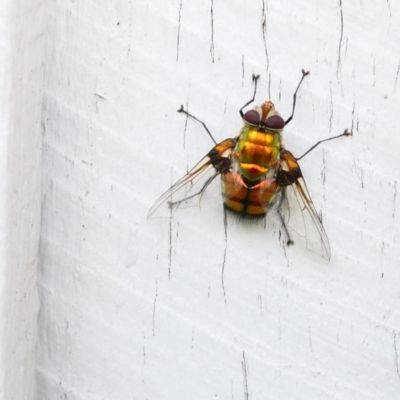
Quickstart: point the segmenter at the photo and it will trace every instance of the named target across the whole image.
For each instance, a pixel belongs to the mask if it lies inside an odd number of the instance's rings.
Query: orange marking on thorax
[[[247,142],[249,142],[255,144],[265,146],[271,146],[274,140],[274,135],[270,133],[261,132],[257,130],[253,129],[250,129],[248,133]]]

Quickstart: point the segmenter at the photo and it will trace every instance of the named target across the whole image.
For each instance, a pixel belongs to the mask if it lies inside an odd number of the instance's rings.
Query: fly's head
[[[253,109],[246,112],[243,117],[245,123],[253,127],[257,127],[259,130],[278,131],[282,131],[285,125],[285,122],[276,109],[271,101],[265,101],[261,106],[257,106]]]

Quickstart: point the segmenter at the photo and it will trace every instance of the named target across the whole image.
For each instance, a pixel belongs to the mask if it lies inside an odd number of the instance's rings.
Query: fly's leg
[[[279,211],[278,209],[278,214],[281,220],[283,229],[284,229],[285,234],[287,238],[287,242],[285,243],[289,246],[290,245],[294,245],[295,243],[292,239],[290,235],[285,221],[284,220],[283,216],[280,209]]]
[[[286,191],[287,190],[283,189],[282,194],[277,207],[277,211],[279,216],[281,220],[282,226],[286,236],[287,240],[286,244],[289,246],[290,245],[294,245],[295,243],[292,239],[290,235],[282,212],[283,204],[287,199],[286,196]]]
[[[298,161],[301,159],[314,149],[320,144],[324,142],[339,138],[343,136],[352,136],[352,132],[346,129],[342,134],[319,141],[315,144],[300,157],[295,159]]]
[[[184,109],[183,105],[180,106],[182,107],[178,110],[176,110],[180,113],[183,113],[189,117],[190,117],[202,124],[205,129],[210,137],[214,143],[215,144],[217,144],[216,140],[215,140],[210,131],[204,122],[200,120],[196,117],[194,116]]]
[[[257,89],[257,82],[260,76],[261,75],[254,75],[253,73],[252,80],[254,83],[254,91],[252,99],[247,102],[239,111],[241,117],[244,118],[243,109],[253,102],[254,102]]]
[[[181,200],[174,202],[169,202],[169,205],[171,209],[176,206],[177,206],[181,203],[186,201],[190,199],[200,195],[200,197],[201,197],[207,188],[219,173],[217,173],[215,174],[209,178],[207,180],[199,191]]]
[[[293,96],[293,100],[292,113],[290,117],[285,121],[285,125],[287,125],[292,119],[294,115],[295,108],[296,102],[297,93],[304,79],[308,74],[309,76],[309,71],[304,71],[306,70],[302,69],[302,77],[299,83]]]

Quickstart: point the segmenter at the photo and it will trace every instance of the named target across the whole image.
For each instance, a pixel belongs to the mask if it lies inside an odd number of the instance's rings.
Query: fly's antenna
[[[243,105],[239,111],[240,115],[242,119],[244,118],[243,109],[253,102],[254,102],[257,90],[257,86],[258,80],[260,77],[260,75],[257,75],[253,74],[252,77],[252,81],[254,84],[254,91],[252,99],[248,101],[245,105]]]

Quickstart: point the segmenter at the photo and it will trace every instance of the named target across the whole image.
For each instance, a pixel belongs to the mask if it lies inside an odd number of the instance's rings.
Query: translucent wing
[[[181,207],[183,208],[198,205],[202,195],[211,182],[220,174],[229,170],[231,164],[232,152],[236,144],[236,139],[227,139],[217,145],[184,176],[162,195],[154,204],[151,208],[148,214],[148,218],[164,216],[171,216],[177,208]]]
[[[328,238],[319,216],[314,206],[298,163],[296,159],[290,152],[285,150],[281,154],[281,161],[283,169],[287,172],[288,181],[285,189],[288,202],[283,208],[283,213],[291,215],[287,216],[288,222],[288,227],[306,240],[306,248],[317,253],[329,260],[331,256],[331,252]],[[302,212],[295,211],[296,203]],[[288,213],[289,205],[291,209]]]
[[[213,168],[212,164],[208,156],[206,156],[190,171],[165,192],[160,197],[151,208],[148,214],[148,218],[164,216],[171,216],[176,209],[186,201],[186,199],[196,197],[200,199],[201,195],[209,184],[218,174]],[[199,188],[197,194],[196,192],[197,188]]]

